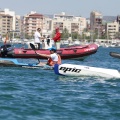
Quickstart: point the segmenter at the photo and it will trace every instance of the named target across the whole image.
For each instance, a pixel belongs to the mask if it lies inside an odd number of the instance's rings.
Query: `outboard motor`
[[[7,57],[8,50],[9,51],[11,51],[13,49],[11,45],[9,44],[5,44],[7,45],[2,45],[0,48],[1,56],[3,57]]]

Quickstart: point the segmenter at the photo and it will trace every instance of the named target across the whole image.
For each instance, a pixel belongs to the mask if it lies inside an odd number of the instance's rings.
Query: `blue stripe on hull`
[[[27,66],[34,67],[38,67],[38,65],[34,64],[20,63],[19,63],[17,59],[11,58],[0,58],[1,63],[0,61],[1,65],[3,62],[3,66],[5,63],[7,66],[7,61],[9,66],[10,64],[11,61],[11,65],[20,66]]]
[[[65,75],[59,73],[59,65],[57,64],[54,65],[54,70],[55,74],[65,76]]]

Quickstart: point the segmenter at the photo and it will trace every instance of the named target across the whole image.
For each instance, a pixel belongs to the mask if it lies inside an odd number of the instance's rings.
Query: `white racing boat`
[[[120,78],[120,71],[113,69],[100,68],[96,67],[85,66],[81,65],[67,64],[63,64],[59,65],[57,63],[54,67],[54,70],[55,74],[67,76],[97,76],[111,78]]]

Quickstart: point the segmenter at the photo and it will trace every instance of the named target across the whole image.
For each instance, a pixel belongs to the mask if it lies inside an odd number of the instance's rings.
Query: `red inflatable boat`
[[[86,56],[96,53],[96,52],[98,48],[99,47],[95,44],[88,44],[90,45],[78,46],[70,46],[65,48],[61,48],[58,50],[57,51],[58,55],[59,53],[61,57],[63,59],[70,59],[74,58],[73,59],[86,57]],[[19,48],[15,48],[11,50],[8,50],[6,54],[7,57],[18,58],[32,58],[47,59],[43,57],[36,54],[34,50],[30,49]],[[36,52],[43,54],[50,54],[50,51],[45,49],[38,49],[40,50],[36,50]]]

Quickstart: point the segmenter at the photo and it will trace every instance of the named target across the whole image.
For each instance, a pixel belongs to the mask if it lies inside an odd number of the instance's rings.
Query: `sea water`
[[[11,67],[0,67],[0,120],[119,120],[120,118],[120,79],[109,79],[98,77],[68,77],[55,75],[52,70],[34,69],[23,68]],[[86,65],[96,67],[110,68],[120,70],[120,59],[114,58],[109,55],[109,52],[120,52],[120,48],[105,48],[99,47],[98,51],[94,54],[88,57],[82,61],[76,60],[63,60],[62,63],[68,63],[80,65]],[[37,62],[37,60],[25,59],[19,59],[19,61],[26,62]]]

